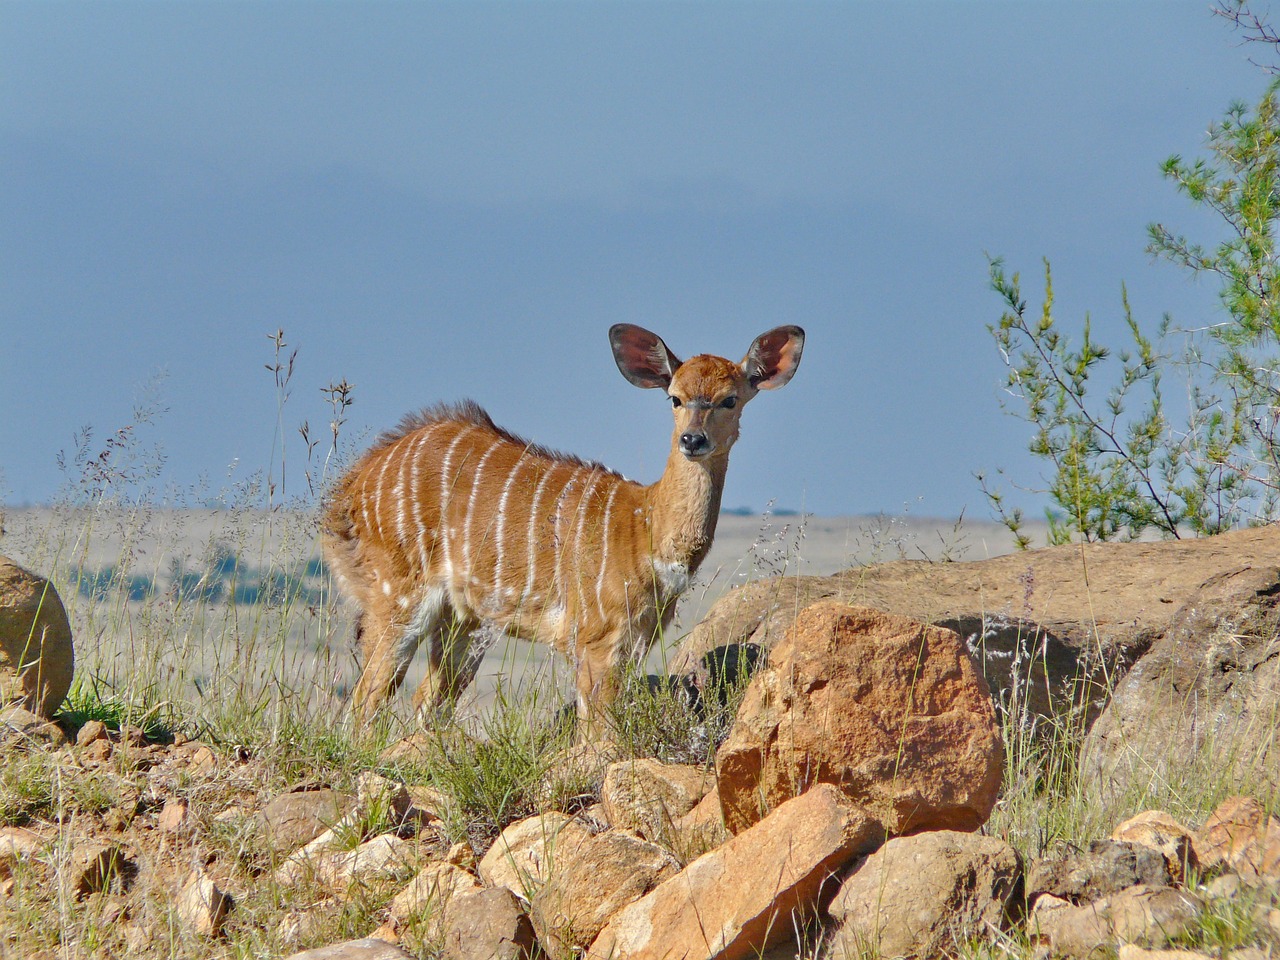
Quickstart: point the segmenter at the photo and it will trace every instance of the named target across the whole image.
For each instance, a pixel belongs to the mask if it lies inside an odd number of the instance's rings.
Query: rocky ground
[[[52,713],[57,624],[41,633],[49,669],[33,670],[30,639],[5,647],[7,709],[0,726],[0,957],[221,956],[394,957],[837,958],[867,956],[1150,956],[1261,958],[1280,954],[1280,535],[1274,526],[1196,542],[1060,548],[971,563],[888,563],[829,577],[768,579],[728,594],[693,634],[675,664],[685,692],[709,711],[725,671],[752,668],[734,721],[706,764],[680,764],[551,741],[527,810],[500,818],[475,815],[431,764],[433,736],[413,737],[380,754],[337,730],[267,731],[254,743]],[[4,610],[49,616],[48,596],[32,581]],[[1073,836],[1055,826],[1054,808],[1074,803],[1098,814]],[[1070,743],[1049,735],[1065,717],[1080,732],[1069,765],[1048,763]]]

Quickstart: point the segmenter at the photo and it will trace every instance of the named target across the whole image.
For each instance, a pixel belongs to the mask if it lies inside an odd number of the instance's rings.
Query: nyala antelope
[[[497,427],[474,402],[435,407],[409,417],[379,440],[336,485],[324,515],[325,556],[340,585],[361,609],[356,626],[364,664],[352,698],[354,721],[362,727],[401,683],[420,641],[428,642],[427,673],[413,700],[421,711],[449,704],[473,679],[476,663],[468,654],[469,634],[486,627],[553,647],[575,663],[578,714],[592,738],[617,692],[619,670],[629,655],[641,656],[670,620],[677,600],[706,556],[715,531],[730,449],[738,437],[741,410],[760,390],[777,389],[792,379],[801,357],[805,334],[796,326],[782,326],[757,337],[741,363],[704,354],[682,363],[658,336],[638,326],[620,323],[609,330],[613,354],[623,377],[640,388],[663,388],[672,403],[675,425],[665,472],[654,485],[640,485],[600,465],[544,449]]]

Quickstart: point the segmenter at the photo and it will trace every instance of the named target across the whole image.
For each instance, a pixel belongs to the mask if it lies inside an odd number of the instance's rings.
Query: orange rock
[[[819,782],[832,783],[896,835],[927,829],[977,830],[991,814],[1001,783],[1004,752],[988,687],[973,665],[962,641],[953,631],[864,608],[824,600],[803,610],[785,639],[772,652],[769,665],[752,680],[729,737],[717,754],[720,796],[726,824],[736,834],[759,820],[763,814]]]
[[[1248,797],[1236,796],[1223,801],[1193,838],[1193,845],[1202,865],[1206,867],[1225,866],[1247,880],[1267,879],[1272,880],[1280,879],[1280,819],[1269,815],[1258,801]]]
[[[6,557],[0,556],[0,707],[18,703],[44,720],[50,719],[62,703],[70,687],[74,669],[74,654],[71,630],[65,609],[57,592],[48,580],[24,569]]]

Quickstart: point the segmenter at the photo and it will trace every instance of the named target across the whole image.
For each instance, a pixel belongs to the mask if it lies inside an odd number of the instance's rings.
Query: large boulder
[[[929,829],[975,830],[985,822],[995,804],[1002,777],[1003,749],[995,712],[985,681],[975,669],[955,632],[882,612],[828,601],[810,606],[800,613],[785,641],[773,649],[768,667],[751,680],[730,735],[717,754],[719,793],[726,825],[736,834],[759,820],[764,814],[818,782],[832,783],[894,835]]]
[[[1088,732],[1081,761],[1088,784],[1102,802],[1118,800],[1149,784],[1177,783],[1180,770],[1193,770],[1198,763],[1207,776],[1220,777],[1263,795],[1280,789],[1280,615],[1280,527],[1263,528],[1273,550],[1266,560],[1240,560],[1225,567],[1184,598],[1164,634],[1118,683],[1110,703]]]
[[[65,698],[73,677],[74,657],[71,629],[62,601],[50,581],[19,566],[8,558],[0,556],[0,706],[19,705],[45,719],[51,719]]]
[[[1280,526],[1272,525],[1201,539],[1158,542],[1073,545],[1027,551],[979,561],[952,563],[905,560],[851,569],[832,576],[777,577],[751,582],[720,599],[671,660],[671,673],[705,675],[708,663],[723,662],[726,651],[739,646],[750,654],[746,660],[762,659],[783,637],[801,609],[824,598],[861,605],[955,629],[967,641],[972,657],[1000,701],[1041,715],[1066,702],[1086,703],[1091,719],[1105,701],[1116,677],[1168,632],[1180,608],[1209,580],[1226,572],[1249,568],[1274,570],[1280,555]],[[1271,573],[1271,590],[1280,592],[1280,573]]]
[[[871,852],[884,842],[883,829],[874,819],[853,808],[834,785],[822,784],[789,801],[754,826],[701,857],[641,899],[617,912],[586,953],[588,960],[666,960],[677,957],[735,960],[757,957],[808,921],[835,891],[834,875],[858,856]]]

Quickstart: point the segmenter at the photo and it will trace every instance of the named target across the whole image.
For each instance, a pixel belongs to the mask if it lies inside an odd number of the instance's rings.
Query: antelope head
[[[803,329],[792,325],[778,327],[757,337],[740,364],[713,355],[698,355],[682,363],[656,334],[633,324],[617,324],[610,329],[610,339],[616,363],[625,378],[639,388],[663,388],[671,400],[675,422],[675,444],[680,453],[691,462],[726,456],[738,437],[741,410],[759,391],[780,388],[792,378],[801,358],[805,336]]]

